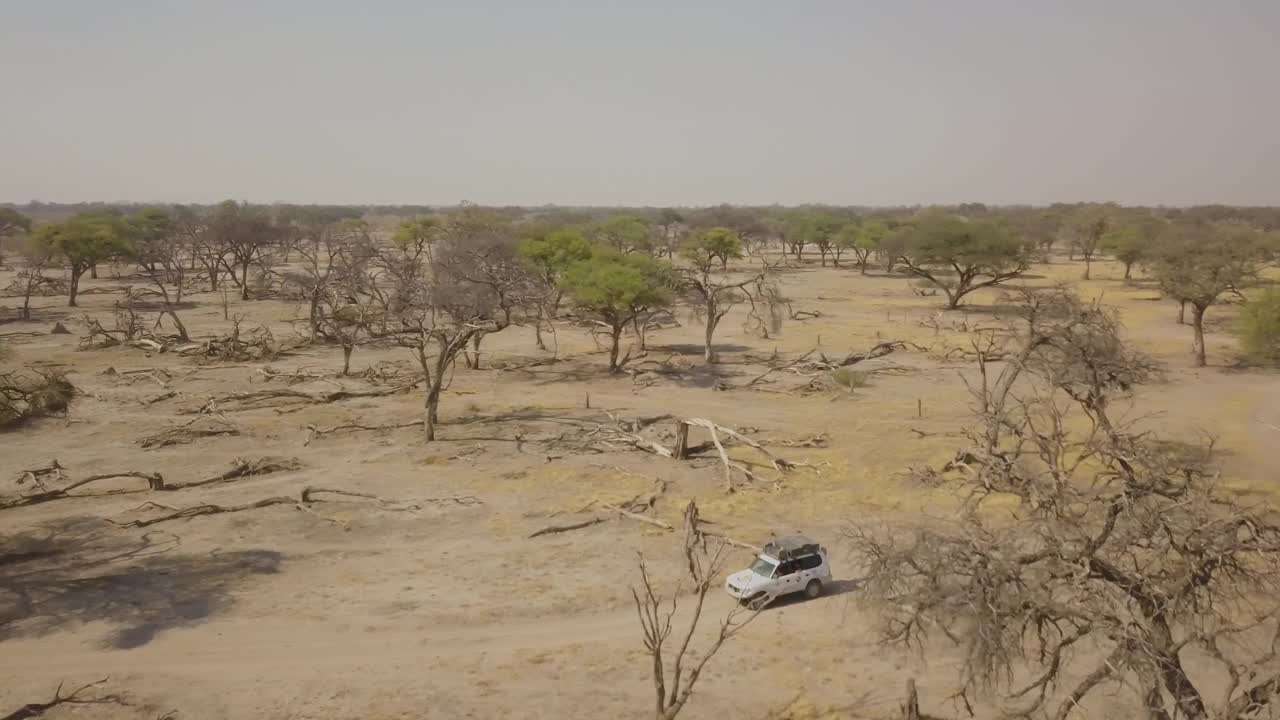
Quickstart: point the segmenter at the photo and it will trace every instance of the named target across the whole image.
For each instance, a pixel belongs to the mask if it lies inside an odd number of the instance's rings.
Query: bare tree
[[[761,257],[761,268],[745,276],[728,276],[715,272],[716,263],[726,268],[730,259],[741,259],[744,255],[741,242],[734,232],[726,228],[712,228],[690,237],[681,249],[680,256],[690,264],[677,269],[681,287],[693,305],[695,312],[704,324],[704,360],[708,363],[717,362],[713,346],[714,334],[721,321],[733,307],[746,303],[766,302],[780,296],[777,288],[769,282],[775,268]]]
[[[140,212],[127,218],[133,256],[154,285],[155,294],[162,302],[162,314],[170,317],[181,340],[189,340],[188,331],[177,313],[176,304],[181,302],[182,287],[186,272],[187,234],[182,232],[169,213],[164,210],[152,208]]]
[[[305,234],[295,247],[302,258],[299,270],[286,272],[285,278],[300,288],[308,304],[308,320],[309,340],[314,343],[320,339],[324,304],[332,305],[337,286],[345,286],[350,291],[354,279],[363,272],[363,266],[372,247],[369,228],[363,220],[344,219],[329,223],[314,221],[307,224]],[[364,282],[355,283],[363,287]]]
[[[59,278],[46,276],[45,272],[54,262],[52,251],[48,246],[28,237],[22,248],[22,254],[26,261],[25,266],[17,272],[15,279],[9,288],[9,293],[23,297],[23,303],[19,311],[19,317],[24,320],[31,319],[30,306],[31,297],[39,295],[54,294],[61,295],[67,291],[66,283]]]
[[[1251,718],[1269,710],[1280,686],[1274,637],[1259,650],[1256,641],[1276,632],[1280,529],[1266,515],[1217,490],[1207,448],[1176,447],[1139,431],[1113,413],[1112,404],[1154,372],[1151,363],[1122,345],[1115,316],[1060,289],[1046,294],[1021,293],[1022,326],[1005,336],[987,334],[975,343],[979,378],[971,384],[980,423],[968,433],[971,444],[933,479],[956,484],[966,501],[957,522],[882,534],[855,527],[850,533],[869,566],[864,586],[872,597],[886,600],[885,641],[918,646],[935,634],[963,650],[960,697],[993,690],[1009,717],[1066,719],[1079,713],[1087,697],[1127,693],[1153,719]],[[1197,651],[1229,680],[1220,697],[1207,696],[1204,676],[1187,673],[1185,655]],[[1003,357],[1003,370],[992,376],[993,357]],[[990,512],[1000,497],[1002,519]]]
[[[242,301],[250,299],[249,270],[254,265],[265,266],[270,260],[269,253],[287,237],[285,229],[274,222],[270,215],[265,209],[231,201],[225,201],[215,209],[210,217],[206,234],[206,244],[209,251],[217,254],[215,260],[232,278],[240,287]],[[211,283],[216,290],[216,281],[211,279]]]
[[[721,622],[715,639],[696,661],[689,656],[693,638],[703,615],[706,597],[712,587],[718,586],[717,577],[722,570],[725,544],[715,540],[715,549],[709,552],[706,545],[707,539],[698,529],[697,509],[692,500],[686,509],[684,550],[687,567],[693,587],[694,603],[688,626],[673,654],[668,657],[667,641],[671,638],[682,587],[679,582],[668,601],[656,591],[643,557],[638,560],[641,579],[641,589],[632,588],[633,598],[643,633],[645,648],[650,657],[655,698],[655,719],[672,720],[683,710],[706,666],[726,642],[747,626],[759,613],[736,605]]]
[[[422,373],[426,390],[424,402],[424,433],[427,441],[434,440],[440,397],[458,356],[471,348],[478,353],[479,339],[489,333],[500,331],[516,320],[526,298],[522,290],[527,280],[516,264],[513,240],[502,226],[480,216],[478,211],[466,209],[465,216],[451,220],[452,227],[440,239],[406,245],[390,264],[397,287],[397,309],[401,326],[397,334],[398,342],[412,351]]]

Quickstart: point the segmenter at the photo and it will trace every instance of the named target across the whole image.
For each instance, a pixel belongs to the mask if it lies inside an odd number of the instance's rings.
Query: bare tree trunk
[[[241,280],[240,284],[241,288],[241,300],[249,300],[249,288],[248,281],[249,261],[242,262],[241,276]]]
[[[77,307],[77,299],[79,284],[83,269],[78,270],[73,267],[71,271],[71,275],[69,287],[69,300],[68,305],[71,307]]]
[[[1185,313],[1187,302],[1184,300],[1180,301],[1180,306],[1177,321],[1178,324],[1185,324]]]
[[[706,319],[705,328],[704,361],[708,364],[714,364],[717,360],[713,347],[713,337],[719,320],[715,315],[714,308],[709,308],[710,311]]]
[[[1203,319],[1206,308],[1193,304],[1192,309],[1192,321],[1194,334],[1193,347],[1193,351],[1196,367],[1204,367],[1206,363],[1205,343],[1203,329]]]
[[[542,327],[545,320],[545,311],[540,311],[538,319],[537,317],[534,324],[535,332],[535,343],[536,349],[543,351],[547,350],[545,343],[542,336]]]
[[[621,324],[612,328],[610,334],[611,342],[609,360],[609,373],[615,373],[619,370],[618,359],[620,340],[623,327]]]
[[[94,263],[89,267],[91,279],[98,279],[97,263]]]
[[[1126,262],[1124,265],[1124,273],[1123,280],[1127,281],[1131,280],[1131,273],[1133,262]]]
[[[181,340],[186,341],[190,340],[187,329],[178,316],[176,312],[171,305],[167,304],[166,303],[165,312],[170,317],[173,322]]]
[[[1085,268],[1082,279],[1086,280],[1090,280],[1091,264],[1091,255],[1086,254],[1084,257],[1085,264]]]
[[[316,343],[319,335],[319,319],[318,315],[320,302],[320,296],[318,288],[312,292],[310,300],[309,321],[310,343]]]
[[[351,343],[344,342],[342,346],[343,354],[343,366],[342,375],[345,376],[349,375],[350,369],[350,363],[351,357],[354,347]]]

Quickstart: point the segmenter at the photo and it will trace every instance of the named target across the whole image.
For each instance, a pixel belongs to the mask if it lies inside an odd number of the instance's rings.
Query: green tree
[[[804,244],[812,245],[818,248],[822,266],[826,266],[828,257],[835,247],[837,234],[843,225],[841,218],[832,213],[826,212],[815,212],[807,215],[802,221],[799,240]]]
[[[835,240],[837,251],[837,265],[842,251],[846,250],[852,252],[861,274],[866,274],[871,255],[879,250],[884,239],[890,232],[888,226],[880,220],[868,220],[860,223],[850,223],[843,226],[837,234]]]
[[[649,311],[669,306],[673,300],[671,268],[668,263],[643,255],[627,255],[611,252],[594,254],[591,258],[574,264],[564,274],[560,283],[577,306],[593,315],[609,328],[611,344],[609,359],[609,371],[616,374],[630,358],[630,352],[619,360],[620,337],[627,324]]]
[[[1096,208],[1087,208],[1082,210],[1072,225],[1071,245],[1074,250],[1079,253],[1086,266],[1082,277],[1085,281],[1090,279],[1092,261],[1100,247],[1103,238],[1111,227],[1111,220],[1105,212]]]
[[[981,288],[995,286],[1022,275],[1028,267],[1029,255],[1026,244],[998,222],[987,220],[968,220],[951,215],[928,214],[917,218],[911,225],[903,225],[882,241],[886,251],[900,260],[909,274],[923,279],[942,289],[946,296],[948,309],[957,309],[965,296]]]
[[[30,232],[32,224],[30,219],[12,208],[0,207],[0,265],[3,265],[3,243],[6,238],[15,236],[21,233]]]
[[[1147,264],[1166,295],[1192,308],[1193,354],[1196,366],[1202,367],[1206,364],[1203,321],[1205,313],[1223,294],[1240,288],[1258,275],[1262,262],[1262,235],[1246,226],[1230,223],[1209,224],[1188,222],[1178,222],[1161,234]]]
[[[533,277],[538,289],[537,318],[535,325],[535,341],[538,349],[546,350],[542,334],[544,324],[554,333],[553,321],[558,313],[563,295],[560,281],[565,272],[575,263],[590,259],[597,247],[575,228],[560,227],[522,240],[517,247],[517,256]]]
[[[1246,353],[1256,359],[1266,361],[1280,361],[1280,288],[1271,288],[1244,304],[1238,323],[1238,331]]]
[[[99,262],[132,252],[129,228],[120,217],[108,214],[85,213],[77,215],[65,221],[47,224],[38,228],[35,234],[36,240],[52,254],[66,263],[70,272],[69,295],[69,306],[77,306],[79,283],[83,274]]]
[[[650,224],[642,218],[631,215],[615,215],[593,225],[588,233],[596,242],[617,252],[625,254],[636,253],[650,254],[654,248],[654,239]]]
[[[1124,280],[1130,280],[1133,266],[1142,262],[1147,253],[1151,251],[1156,239],[1163,230],[1167,223],[1161,219],[1147,213],[1130,218],[1124,219],[1111,225],[1101,237],[1100,249],[1124,265]]]

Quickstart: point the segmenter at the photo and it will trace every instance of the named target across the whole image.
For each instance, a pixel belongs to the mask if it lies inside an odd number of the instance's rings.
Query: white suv
[[[811,599],[820,595],[825,585],[830,583],[832,578],[825,548],[805,536],[795,535],[776,539],[765,546],[750,568],[730,575],[726,581],[726,590],[733,597],[755,609],[763,608],[780,596],[802,592]]]

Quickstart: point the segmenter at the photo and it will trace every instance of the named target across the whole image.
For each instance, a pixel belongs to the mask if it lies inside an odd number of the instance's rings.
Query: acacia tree
[[[900,261],[910,275],[924,279],[942,289],[946,296],[948,309],[958,308],[962,299],[971,292],[986,287],[992,287],[1021,276],[1027,270],[1029,259],[1026,244],[1000,224],[986,220],[968,220],[948,215],[930,214],[916,219],[913,224],[903,226],[882,242],[885,249]]]
[[[608,328],[610,338],[609,373],[617,373],[630,359],[630,351],[620,359],[619,355],[621,335],[627,325],[649,311],[666,307],[671,305],[673,281],[670,264],[647,256],[600,252],[569,267],[561,279],[561,284],[576,306],[592,315]]]
[[[84,273],[91,270],[98,262],[129,253],[131,249],[127,228],[120,217],[114,215],[85,213],[75,216],[66,221],[47,224],[39,227],[35,234],[36,241],[44,246],[52,255],[65,261],[69,269],[68,306],[76,307],[80,280]]]
[[[547,350],[542,335],[544,326],[554,334],[555,330],[553,322],[559,311],[563,296],[560,280],[569,267],[576,263],[590,258],[596,247],[575,228],[561,227],[523,240],[517,247],[517,253],[533,281],[536,292],[535,342],[538,350]]]
[[[302,290],[308,304],[308,325],[310,342],[315,343],[321,338],[325,306],[333,306],[336,295],[332,291],[335,284],[350,286],[354,276],[360,274],[373,245],[368,226],[363,220],[348,217],[330,222],[309,221],[296,248],[302,259],[298,270],[285,275]]]
[[[1247,282],[1257,277],[1261,265],[1260,234],[1246,226],[1230,223],[1209,224],[1181,222],[1171,226],[1161,234],[1148,263],[1150,270],[1167,296],[1192,309],[1193,353],[1196,366],[1205,367],[1204,313],[1226,292],[1239,289]]]
[[[704,324],[704,360],[708,363],[717,362],[713,346],[714,334],[721,321],[732,308],[745,302],[754,303],[778,296],[778,290],[767,282],[774,268],[762,260],[762,269],[747,277],[729,277],[714,274],[715,265],[725,269],[729,259],[740,259],[745,255],[741,243],[735,232],[727,228],[713,228],[693,235],[682,246],[680,256],[690,265],[677,269],[681,288],[690,299]]]
[[[987,335],[978,345],[978,378],[971,383],[979,422],[968,434],[969,445],[932,480],[954,484],[966,502],[956,521],[883,534],[856,526],[850,534],[868,566],[863,587],[870,597],[885,601],[884,640],[918,646],[935,635],[963,651],[959,696],[968,704],[972,693],[994,691],[1005,717],[1066,719],[1084,714],[1090,700],[1114,704],[1117,694],[1130,696],[1149,719],[1253,718],[1270,709],[1280,688],[1277,650],[1241,641],[1274,631],[1277,614],[1276,578],[1280,577],[1280,530],[1264,511],[1256,511],[1217,489],[1206,448],[1178,449],[1123,422],[1111,407],[1153,372],[1149,361],[1123,347],[1114,314],[1060,290],[1045,294],[1022,293],[1022,324],[1007,335]],[[1214,667],[1211,673],[1188,674],[1185,664],[1190,653]],[[1207,678],[1225,677],[1221,694],[1207,695]],[[987,358],[1001,352],[1003,369],[993,377]]]
[[[499,275],[479,265],[491,261],[489,249],[465,246],[467,242],[481,243],[484,238],[455,231],[428,242],[423,241],[400,246],[402,257],[392,264],[391,278],[397,284],[396,303],[400,325],[397,335],[398,342],[412,351],[421,371],[425,388],[423,428],[426,441],[434,441],[441,395],[458,356],[480,337],[502,330],[513,321],[524,295],[495,283]],[[516,265],[511,252],[509,266]]]
[[[1110,225],[1100,240],[1100,249],[1109,254],[1122,264],[1124,268],[1123,280],[1130,281],[1133,265],[1141,263],[1154,246],[1156,239],[1164,229],[1166,222],[1158,217],[1148,214],[1142,214],[1122,219]]]
[[[265,209],[228,200],[220,204],[211,214],[206,232],[210,246],[218,252],[217,261],[240,287],[242,300],[250,300],[249,270],[255,264],[265,266],[272,250],[287,238],[286,229],[276,223]]]
[[[836,237],[842,225],[840,218],[829,212],[819,211],[806,214],[803,219],[795,241],[801,245],[814,245],[819,250],[821,266],[826,267],[828,257],[836,247]],[[797,260],[801,254],[797,252]],[[838,256],[835,264],[838,265]]]
[[[841,253],[846,250],[852,252],[861,274],[865,275],[872,255],[879,250],[884,239],[890,233],[886,224],[878,220],[868,220],[863,222],[845,224],[835,236],[836,262],[838,266]]]
[[[151,208],[145,209],[126,219],[126,228],[130,235],[133,256],[152,282],[162,302],[162,315],[168,315],[174,325],[180,339],[185,341],[189,339],[188,331],[178,315],[175,305],[181,302],[182,284],[186,270],[183,238],[169,213],[162,209]],[[174,294],[168,292],[171,284],[174,288]]]
[[[3,255],[5,239],[30,232],[32,226],[31,219],[11,208],[5,207],[0,207],[0,266],[3,266]]]
[[[649,223],[642,218],[632,215],[615,215],[593,225],[588,230],[588,235],[594,241],[616,252],[624,254],[639,253],[648,254],[654,251],[654,239]]]
[[[673,258],[683,239],[684,223],[685,219],[680,212],[672,208],[663,208],[658,211],[655,226],[659,232],[658,255]]]
[[[1082,277],[1086,280],[1090,279],[1092,260],[1099,249],[1103,238],[1109,230],[1111,223],[1108,217],[1104,212],[1094,209],[1085,209],[1072,225],[1071,246],[1081,257],[1085,263],[1085,269]]]
[[[24,320],[31,319],[30,302],[33,295],[59,293],[65,290],[64,284],[59,279],[47,276],[43,273],[53,262],[53,253],[50,247],[33,237],[28,237],[21,250],[26,262],[24,268],[18,271],[16,279],[11,287],[13,291],[20,292],[24,301],[19,311],[19,317]]]

